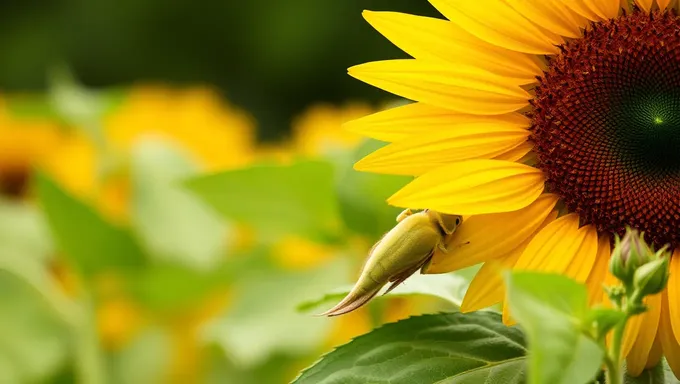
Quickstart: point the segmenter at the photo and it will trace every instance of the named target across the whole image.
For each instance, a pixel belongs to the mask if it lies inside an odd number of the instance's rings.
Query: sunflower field
[[[0,384],[413,384],[673,384],[680,378],[680,4],[679,0],[477,0],[220,2],[88,1],[0,4],[0,64]]]

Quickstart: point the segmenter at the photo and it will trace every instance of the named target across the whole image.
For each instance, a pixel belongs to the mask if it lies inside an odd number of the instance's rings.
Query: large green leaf
[[[51,180],[42,175],[37,175],[37,187],[39,199],[46,216],[53,236],[59,248],[78,268],[82,273],[89,274],[112,270],[127,270],[139,268],[145,264],[145,256],[138,244],[129,232],[106,221],[92,209],[63,190]]]
[[[48,264],[54,253],[53,245],[49,238],[49,231],[43,217],[35,207],[26,203],[0,200],[0,269],[8,272],[21,279],[39,294],[63,320],[70,322],[75,321],[80,312],[75,303],[65,295],[59,287],[48,269]]]
[[[526,332],[530,347],[529,364],[529,384],[583,384],[592,382],[599,371],[602,363],[603,352],[599,346],[581,333],[581,322],[585,319],[587,310],[587,292],[585,286],[563,276],[559,275],[524,272],[517,272],[507,275],[508,296],[511,313]]]
[[[491,383],[518,384],[524,381],[525,348],[523,335],[519,329],[502,325],[499,314],[491,312],[478,312],[469,314],[456,313],[420,316],[390,324],[358,338],[328,354],[313,366],[305,371],[295,380],[295,384],[366,383],[402,384],[421,383],[425,384],[438,382],[474,384]]]
[[[295,309],[298,304],[340,284],[346,283],[346,278],[349,274],[349,265],[347,258],[339,258],[314,269],[299,271],[284,271],[271,266],[262,266],[242,272],[240,280],[234,283],[232,290],[234,301],[228,310],[205,329],[206,340],[220,345],[234,363],[242,367],[251,367],[262,364],[271,356],[279,353],[296,354],[296,355],[315,352],[330,330],[331,323],[328,319],[300,313]]]
[[[455,307],[460,307],[464,295],[469,283],[469,281],[453,273],[448,274],[428,275],[415,274],[386,295],[386,297],[403,296],[422,295],[433,296],[441,299]],[[318,308],[323,305],[337,302],[347,295],[351,289],[353,285],[348,285],[329,292],[320,297],[299,304],[298,310],[303,311],[309,311]],[[381,295],[377,298],[385,297]]]
[[[143,140],[132,149],[131,168],[133,187],[133,196],[132,219],[134,228],[153,256],[202,269],[208,269],[214,266],[225,253],[228,239],[228,229],[224,222],[214,211],[207,207],[194,195],[175,183],[180,179],[195,175],[197,168],[184,153],[166,143],[159,141]]]
[[[385,200],[413,179],[410,177],[375,174],[355,171],[352,164],[385,144],[375,140],[368,140],[359,147],[352,159],[340,167],[336,185],[343,219],[348,227],[354,231],[378,239],[396,224],[396,218],[402,209],[390,206],[386,204]]]
[[[4,271],[0,273],[0,301],[2,305],[2,316],[0,316],[0,383],[27,383],[42,382],[62,368],[69,356],[68,330],[63,322],[59,320],[33,288],[21,281],[18,277]],[[20,258],[16,260],[17,264],[21,262]]]
[[[162,263],[156,264],[137,273],[128,275],[128,288],[138,301],[153,310],[172,310],[188,308],[206,296],[229,284],[234,274],[229,268],[234,265],[229,264],[207,271],[198,270],[181,265]]]
[[[187,186],[210,205],[227,218],[252,225],[259,230],[263,236],[282,234],[294,234],[317,235],[327,233],[337,233],[340,229],[337,203],[333,188],[333,167],[328,163],[317,161],[301,161],[290,165],[285,166],[273,165],[258,165],[245,169],[234,170],[196,178],[188,181]]]
[[[43,216],[34,206],[23,202],[9,201],[0,198],[0,253],[11,253],[17,255],[30,255],[30,257],[40,260],[51,258],[53,250],[53,245],[49,237],[49,232]]]

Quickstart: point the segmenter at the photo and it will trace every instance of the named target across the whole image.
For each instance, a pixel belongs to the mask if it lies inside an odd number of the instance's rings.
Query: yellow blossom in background
[[[53,122],[34,119],[19,120],[0,109],[0,175],[28,174],[31,167],[38,166],[63,187],[80,198],[89,201],[110,220],[126,223],[130,209],[131,187],[128,166],[130,151],[139,140],[152,137],[168,141],[185,151],[203,172],[208,172],[241,167],[252,162],[255,146],[255,123],[251,117],[222,100],[218,93],[209,88],[199,87],[176,89],[160,86],[141,86],[132,89],[123,103],[116,110],[104,117],[102,124],[103,143],[95,140],[85,129],[63,129]],[[123,291],[117,276],[98,276],[96,280],[97,305],[96,310],[97,327],[102,347],[112,350],[119,349],[135,337],[140,329],[149,322],[164,324],[170,328],[174,343],[172,368],[168,375],[179,382],[183,380],[195,381],[200,373],[201,347],[198,338],[199,328],[223,309],[226,303],[222,298],[201,303],[181,314],[148,314]],[[74,282],[76,278],[68,267],[59,262],[53,273],[65,290],[75,298],[79,293]]]
[[[133,145],[145,137],[155,137],[170,141],[187,152],[203,171],[208,172],[244,166],[252,161],[255,142],[255,123],[247,114],[225,103],[216,92],[209,88],[197,87],[182,89],[176,89],[159,86],[140,86],[131,90],[123,104],[111,114],[105,117],[103,130],[106,148],[98,148],[96,143],[82,131],[73,132],[66,142],[44,164],[49,174],[70,191],[78,195],[92,200],[108,217],[123,222],[127,218],[129,198],[129,180],[126,173],[125,162]]]
[[[65,128],[56,122],[40,117],[19,117],[14,115],[9,111],[5,100],[0,100],[0,193],[11,195],[20,195],[24,193],[24,189],[32,169],[47,157],[59,146],[63,139]],[[29,96],[16,96],[20,98]]]
[[[265,162],[272,161],[279,164],[288,164],[292,162],[296,155],[293,147],[288,143],[265,143],[258,146],[255,152],[256,160]]]
[[[168,382],[178,384],[199,382],[203,369],[203,350],[199,338],[202,327],[228,307],[231,300],[231,291],[222,291],[213,294],[198,303],[184,313],[171,316],[172,346],[173,344]]]
[[[148,316],[138,303],[134,302],[125,291],[123,279],[114,274],[106,273],[97,277],[93,288],[97,298],[97,306],[95,311],[96,325],[102,347],[109,350],[115,350],[124,346],[134,338],[148,320]]]
[[[127,151],[142,134],[155,134],[175,142],[194,156],[205,171],[213,171],[242,166],[251,163],[255,142],[255,124],[253,119],[246,113],[224,102],[215,90],[204,87],[193,87],[185,89],[171,89],[161,86],[142,86],[132,89],[123,106],[106,120],[105,125],[106,137],[116,151]]]
[[[331,259],[337,253],[337,249],[331,246],[317,243],[303,237],[290,235],[285,237],[275,244],[273,250],[274,257],[281,267],[285,269],[299,270],[313,268]]]
[[[317,156],[327,154],[335,150],[345,150],[357,147],[365,139],[360,135],[343,129],[343,124],[351,120],[367,115],[375,110],[368,105],[363,103],[353,102],[341,107],[337,107],[327,104],[319,104],[311,107],[294,120],[292,127],[293,137],[293,147],[296,153],[311,156]]]
[[[137,333],[144,321],[141,309],[132,301],[124,297],[117,297],[103,302],[96,310],[97,326],[98,332],[102,346],[107,349],[114,350],[126,345]]]

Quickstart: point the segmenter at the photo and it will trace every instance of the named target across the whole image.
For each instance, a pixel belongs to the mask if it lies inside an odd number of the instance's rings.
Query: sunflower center
[[[538,166],[546,173],[549,189],[562,197],[569,210],[578,213],[585,223],[595,224],[600,231],[623,233],[628,225],[646,232],[646,236],[658,246],[669,243],[674,247],[680,246],[680,18],[672,12],[634,12],[612,20],[595,24],[580,38],[563,45],[561,54],[552,59],[536,90],[532,115],[532,137],[538,157]]]

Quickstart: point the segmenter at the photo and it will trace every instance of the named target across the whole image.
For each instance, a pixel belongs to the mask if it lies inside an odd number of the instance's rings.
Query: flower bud
[[[644,234],[641,234],[636,230],[628,228],[622,240],[616,237],[616,244],[611,256],[609,267],[611,273],[626,285],[630,285],[633,280],[635,272],[639,267],[653,259],[654,253],[644,241]]]
[[[643,265],[636,270],[634,274],[633,286],[637,290],[644,296],[660,293],[666,286],[669,276],[669,257],[664,255],[660,258],[649,262]]]

